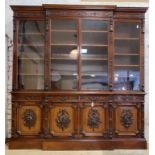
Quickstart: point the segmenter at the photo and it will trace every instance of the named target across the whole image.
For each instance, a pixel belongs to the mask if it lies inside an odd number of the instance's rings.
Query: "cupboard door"
[[[114,86],[114,90],[139,90],[140,88],[140,31],[141,33],[140,28],[141,24],[140,21],[117,20],[116,20],[114,23],[114,63],[113,70],[114,68],[113,74]]]
[[[76,114],[74,107],[70,104],[64,103],[58,104],[58,103],[56,104],[52,104],[50,110],[49,115],[49,119],[50,133],[54,136],[73,136],[75,131],[75,112]]]
[[[51,19],[50,26],[51,24],[50,31],[50,39],[51,37],[50,44],[50,60],[51,64],[50,75],[50,81],[51,89],[54,90],[77,90],[78,86],[78,52],[79,54],[78,45],[78,35],[77,24],[77,20],[73,19]]]
[[[106,20],[85,19],[84,19],[82,19],[81,22],[81,49],[80,53],[81,63],[81,89],[84,90],[107,90],[108,88],[108,49],[109,47],[108,36],[109,22]]]
[[[39,134],[41,131],[41,118],[42,114],[41,109],[39,105],[33,102],[28,102],[24,103],[18,103],[20,104],[16,103],[18,104],[17,113],[16,112],[17,116],[17,130],[20,135],[27,136],[34,136],[39,135]]]
[[[44,89],[44,48],[45,30],[44,21],[36,20],[21,20],[19,21],[18,38],[18,44],[17,48],[18,58],[18,71],[16,76],[18,80],[18,88],[21,89],[42,90]]]
[[[134,136],[138,135],[142,128],[142,122],[141,107],[141,103],[133,104],[135,103],[124,103],[126,104],[121,103],[117,105],[113,105],[114,109],[113,110],[113,122],[115,135],[116,137],[127,136]]]
[[[95,103],[95,107],[94,105],[90,106],[90,104],[86,104],[82,103],[85,105],[81,105],[81,115],[80,113],[81,119],[80,118],[81,122],[81,134],[84,136],[105,136],[107,131],[108,124],[107,119],[107,112],[106,108],[103,107],[103,105]],[[93,102],[92,104],[94,104]]]

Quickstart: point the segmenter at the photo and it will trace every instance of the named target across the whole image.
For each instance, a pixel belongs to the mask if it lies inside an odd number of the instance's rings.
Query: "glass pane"
[[[137,54],[136,53],[138,54],[140,50],[140,44],[139,40],[133,40],[127,39],[129,40],[120,39],[116,39],[115,42],[115,53],[128,53],[135,54],[133,53]]]
[[[106,60],[108,59],[108,49],[107,47],[93,46],[83,46],[83,48],[81,50],[81,58],[84,60],[88,60],[86,59],[92,60],[93,60],[93,61],[97,59]]]
[[[139,67],[115,67],[114,76],[114,90],[139,90],[139,86],[140,82],[139,75],[140,74],[139,71]]]
[[[108,78],[107,71],[108,73],[107,69],[108,69],[107,65],[107,61],[104,62],[103,60],[91,61],[83,60],[82,63],[82,79],[81,88],[84,89],[95,89],[100,90],[107,89],[108,87]]]
[[[82,20],[82,47],[80,52],[81,56],[82,64],[81,68],[82,72],[81,89],[92,89],[101,90],[108,89],[108,23],[107,21],[95,20]]]
[[[117,90],[139,90],[140,79],[139,75],[140,71],[140,54],[139,56],[140,50],[140,24],[137,22],[131,22],[125,21],[121,22],[117,21],[115,23],[115,32],[114,52],[115,50],[114,57],[114,89]]]
[[[77,45],[77,21],[75,20],[71,20],[65,19],[67,20],[63,20],[59,19],[61,20],[52,20],[51,23],[51,89],[56,90],[73,90],[78,88],[77,83],[78,76],[77,69],[78,62],[77,61],[78,54]]]
[[[103,30],[107,31],[108,29],[108,22],[107,21],[97,20],[83,20],[82,23],[82,30],[96,30],[105,31]]]
[[[107,45],[108,43],[108,36],[107,38],[108,34],[109,33],[98,33],[96,32],[97,33],[93,32],[95,33],[91,32],[87,33],[89,32],[85,32],[83,33],[82,34],[82,43],[85,44],[90,44],[95,45],[93,44],[98,45],[98,44],[101,45]]]
[[[57,30],[75,30],[77,26],[77,24],[76,20],[64,19],[52,19],[51,25],[52,31]]]
[[[133,56],[135,55],[131,56],[125,55],[122,56],[119,55],[115,56],[115,65],[139,65],[139,56]]]
[[[131,38],[139,38],[140,34],[140,23],[136,22],[115,22],[115,37]]]
[[[77,32],[53,32],[51,33],[52,39],[51,40],[51,44],[53,45],[57,44],[55,45],[68,44],[74,44],[74,46],[77,42]]]
[[[23,60],[24,59],[19,59],[19,76],[18,74],[19,80],[19,88],[24,89],[45,89],[43,88],[44,84],[44,61],[40,60],[31,59],[27,59]]]
[[[44,38],[45,40],[44,31],[44,21],[25,21],[23,20],[19,22],[19,26],[18,45],[18,85],[20,89],[44,89]]]
[[[30,33],[30,34],[34,33],[32,34],[36,33],[36,34],[40,33],[44,34],[45,26],[44,25],[44,21],[40,21],[34,20],[36,21],[24,20],[26,21],[23,20],[19,22],[19,33],[26,34]]]

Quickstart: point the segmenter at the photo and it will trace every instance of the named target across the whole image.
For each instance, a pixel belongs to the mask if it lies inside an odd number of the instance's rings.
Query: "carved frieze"
[[[88,12],[84,11],[47,11],[46,14],[50,16],[54,16],[52,15],[56,16],[54,15],[61,16],[73,16],[82,17],[86,16],[91,17],[112,17],[113,13],[109,11],[86,11]]]
[[[123,127],[124,126],[127,130],[133,123],[133,114],[130,109],[125,109],[121,112],[120,121]]]
[[[77,96],[47,96],[46,98],[45,96],[45,101],[48,102],[77,102],[78,98]]]
[[[66,109],[63,109],[63,108],[59,110],[56,117],[56,121],[57,127],[59,127],[63,132],[64,130],[64,129],[68,128],[69,125],[71,121],[70,118],[69,114]]]
[[[100,119],[100,115],[97,109],[93,108],[91,108],[88,113],[88,117],[87,124],[94,132],[95,128],[99,128],[101,122]]]
[[[43,17],[43,16],[42,12],[36,12],[32,13],[31,11],[31,15],[29,12],[17,12],[13,15],[16,17],[33,17],[31,16],[36,17]]]
[[[30,127],[33,127],[35,125],[37,117],[35,112],[31,109],[26,109],[24,113],[23,112],[23,117],[24,125],[30,129],[32,128]]]
[[[117,102],[129,102],[127,101],[134,102],[143,102],[144,101],[144,97],[139,95],[114,95],[114,96],[113,100]]]
[[[103,96],[104,95],[98,96],[91,95],[89,96],[80,96],[80,101],[83,102],[93,102],[91,101],[96,102],[107,102],[109,98],[110,97],[105,95]]]

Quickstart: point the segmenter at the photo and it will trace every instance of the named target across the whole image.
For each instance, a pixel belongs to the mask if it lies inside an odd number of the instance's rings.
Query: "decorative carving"
[[[96,96],[80,96],[80,100],[83,102],[93,102],[91,101],[98,102],[107,102],[108,101],[108,97],[110,97],[105,95],[103,96],[98,96],[94,95]]]
[[[69,117],[69,113],[64,109],[60,109],[58,113],[57,114],[56,122],[58,127],[62,129],[62,131],[67,128],[68,128],[69,125],[71,121]]]
[[[12,137],[14,138],[18,138],[20,135],[20,131],[15,130],[17,129],[12,129]]]
[[[25,100],[35,100],[35,97],[33,96],[27,96],[26,95]]]
[[[22,13],[24,12],[20,13],[22,12],[19,13],[17,12],[13,15],[16,17],[21,17],[28,16],[33,17],[31,16],[35,17],[33,16],[37,17],[41,17],[43,15],[40,13],[36,13],[38,12],[32,13],[31,11],[31,15],[29,12]]]
[[[143,95],[114,95],[113,98],[114,101],[117,102],[143,102],[144,100],[144,99]]]
[[[113,32],[113,21],[111,17],[110,20],[110,32]],[[112,90],[112,84],[109,85],[110,90]]]
[[[121,101],[128,101],[133,100],[133,96],[127,95],[116,95],[115,97],[114,95],[114,100]]]
[[[91,128],[92,128],[94,132],[95,128],[98,128],[101,122],[100,120],[100,116],[98,111],[96,110],[98,109],[91,108],[88,113],[88,118],[87,125]]]
[[[58,12],[54,11],[50,12],[52,11],[47,11],[46,14],[49,15],[53,15],[68,16],[75,16],[80,17],[84,16],[93,17],[112,17],[113,13],[112,15],[112,12],[106,11],[102,12],[101,10],[101,12],[93,11],[94,12],[90,11],[86,11],[88,12],[82,11],[75,11],[77,12],[73,11],[60,11]]]
[[[31,127],[35,125],[36,121],[36,113],[31,109],[26,109],[23,115],[23,117],[24,125],[30,129],[31,129]]]
[[[132,124],[133,122],[133,114],[130,109],[124,109],[121,114],[120,119],[121,123],[124,127],[128,129]]]
[[[46,96],[45,99],[45,101],[55,102],[53,103],[60,102],[58,103],[63,102],[77,102],[78,98],[77,96]]]

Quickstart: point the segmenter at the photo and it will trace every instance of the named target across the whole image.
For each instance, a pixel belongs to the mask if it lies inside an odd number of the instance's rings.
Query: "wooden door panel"
[[[38,135],[41,130],[41,110],[39,106],[32,102],[28,102],[28,103],[21,105],[18,110],[18,128],[21,135]]]
[[[49,121],[50,131],[53,136],[72,136],[74,134],[75,126],[75,120],[74,122],[75,116],[75,112],[74,107],[71,106],[71,104],[64,104],[60,103],[62,104],[55,104],[51,106],[49,116]]]
[[[114,119],[113,121],[114,125],[113,123],[115,130],[115,134],[118,136],[135,136],[139,133],[139,129],[141,126],[141,119],[140,106],[135,105],[137,104],[133,104],[127,103],[129,104],[120,104],[116,107],[114,108],[113,115]]]
[[[85,105],[81,110],[81,131],[82,129],[81,133],[85,136],[103,136],[106,130],[107,126],[107,113],[105,108],[101,105],[96,105],[93,107],[90,106],[90,103],[89,105]]]

